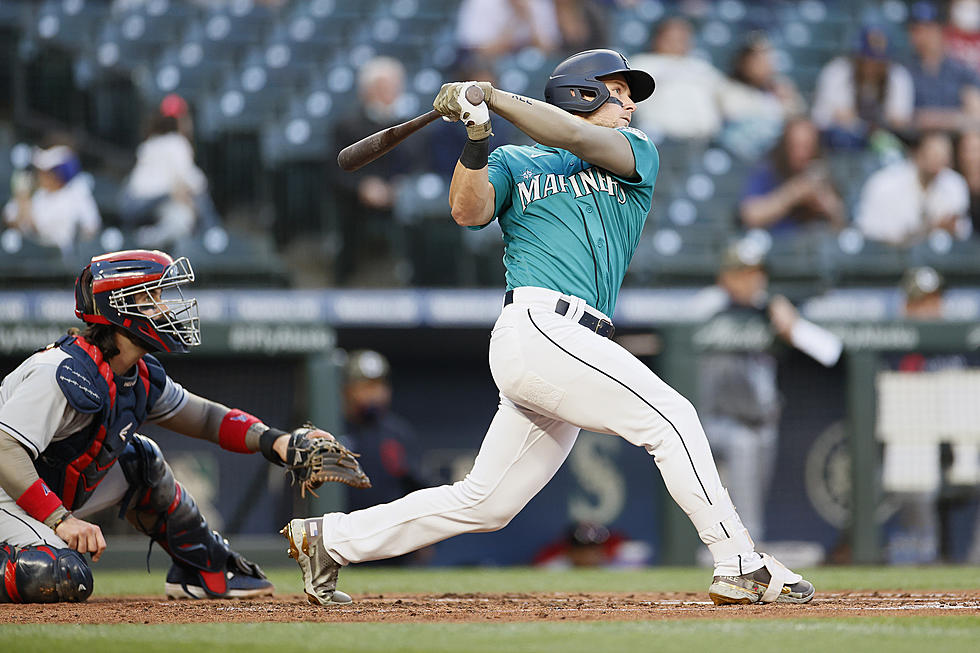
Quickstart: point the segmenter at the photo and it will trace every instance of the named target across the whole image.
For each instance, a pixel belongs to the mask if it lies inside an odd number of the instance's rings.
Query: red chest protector
[[[127,378],[116,378],[108,363],[104,361],[100,350],[78,336],[65,336],[54,344],[71,355],[58,366],[56,379],[70,406],[80,413],[95,414],[89,426],[67,438],[51,443],[34,463],[38,474],[62,499],[64,505],[71,510],[79,509],[88,499],[122,452],[130,437],[142,424],[165,388],[167,375],[160,363],[152,356],[146,355],[137,362],[135,376]]]

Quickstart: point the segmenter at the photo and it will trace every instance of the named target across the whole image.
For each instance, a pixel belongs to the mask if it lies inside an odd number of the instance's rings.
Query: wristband
[[[74,516],[72,512],[66,510],[54,523],[51,527],[52,531],[56,531],[59,525],[70,518],[73,518]]]
[[[240,453],[253,453],[246,445],[246,435],[251,425],[262,422],[257,418],[238,409],[232,409],[223,418],[219,428],[219,444],[223,449]]]
[[[38,521],[42,522],[62,504],[61,499],[39,478],[21,494],[15,503],[32,517]]]
[[[489,137],[475,141],[468,138],[459,158],[459,162],[467,169],[478,170],[488,166],[489,146]]]
[[[287,432],[272,428],[268,428],[259,438],[259,448],[264,457],[275,465],[283,466],[284,464],[280,456],[273,450],[273,445],[280,436],[287,434]]]

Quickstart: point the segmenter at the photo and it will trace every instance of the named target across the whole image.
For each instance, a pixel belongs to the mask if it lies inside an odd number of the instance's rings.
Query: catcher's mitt
[[[313,435],[317,428],[308,422],[291,432],[287,448],[285,466],[292,484],[299,483],[302,497],[308,491],[317,496],[313,491],[327,481],[334,481],[358,488],[371,488],[371,482],[356,459],[360,455],[350,451],[336,440],[320,435]]]

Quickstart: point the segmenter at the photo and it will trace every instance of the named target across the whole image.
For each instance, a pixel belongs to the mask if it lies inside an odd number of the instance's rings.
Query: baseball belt
[[[615,332],[615,327],[610,321],[600,318],[586,311],[584,311],[577,323],[601,336],[607,338],[612,338]],[[570,303],[563,299],[558,299],[554,311],[560,315],[565,316],[570,308]],[[505,292],[504,307],[514,302],[514,293],[512,289]]]

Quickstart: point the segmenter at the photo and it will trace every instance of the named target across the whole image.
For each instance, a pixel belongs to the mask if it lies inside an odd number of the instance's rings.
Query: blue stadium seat
[[[827,239],[824,243],[824,254],[830,277],[835,285],[843,286],[876,285],[893,286],[909,264],[908,251],[880,242],[865,239],[856,229],[846,229],[834,238]]]

